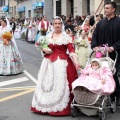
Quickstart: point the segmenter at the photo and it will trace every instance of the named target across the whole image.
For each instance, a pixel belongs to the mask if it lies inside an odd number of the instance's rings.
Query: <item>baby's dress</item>
[[[86,88],[91,91],[95,93],[104,95],[113,93],[115,89],[115,84],[112,73],[110,69],[106,67],[100,68],[97,70],[93,70],[91,67],[91,65],[87,65],[89,66],[86,66],[84,70],[82,71],[81,76],[72,83],[72,89],[74,89],[78,86],[81,86]],[[106,80],[105,81],[105,84],[102,84],[102,79]]]

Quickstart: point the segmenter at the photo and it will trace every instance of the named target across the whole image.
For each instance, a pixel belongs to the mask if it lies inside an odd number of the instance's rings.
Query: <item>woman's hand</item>
[[[3,44],[9,46],[10,44],[8,40],[7,39],[3,39]]]
[[[75,64],[76,70],[81,70],[80,65],[77,61]]]
[[[102,79],[101,83],[104,85],[105,83],[105,79]]]
[[[77,55],[74,53],[69,53],[71,54],[71,58],[73,61],[76,68],[76,70],[80,70],[80,63],[78,62]]]
[[[52,52],[53,51],[49,48],[43,48],[43,50],[45,53],[46,54],[51,54]]]

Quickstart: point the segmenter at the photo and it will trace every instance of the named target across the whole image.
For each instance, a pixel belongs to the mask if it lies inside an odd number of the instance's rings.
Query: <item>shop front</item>
[[[37,2],[33,4],[32,7],[33,11],[33,15],[35,18],[39,18],[43,16],[43,14],[44,2]]]
[[[21,6],[23,7],[18,7],[17,10],[19,17],[20,18],[25,18],[25,6]]]

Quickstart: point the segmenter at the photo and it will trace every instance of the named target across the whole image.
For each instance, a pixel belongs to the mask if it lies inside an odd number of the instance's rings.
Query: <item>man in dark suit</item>
[[[111,99],[112,97],[113,101],[115,96],[117,101],[117,105],[120,105],[120,80],[119,82],[120,76],[120,18],[115,15],[115,14],[117,7],[116,3],[114,2],[110,2],[106,3],[104,8],[104,12],[106,16],[106,17],[101,20],[97,23],[96,28],[93,34],[91,45],[91,46],[94,51],[97,51],[98,47],[104,44],[108,44],[108,51],[111,58],[111,59],[115,60],[115,55],[116,57],[115,51],[117,51],[118,55],[118,57],[116,63],[116,72],[113,77],[114,77],[114,79],[116,83],[116,88],[115,92],[111,95]]]

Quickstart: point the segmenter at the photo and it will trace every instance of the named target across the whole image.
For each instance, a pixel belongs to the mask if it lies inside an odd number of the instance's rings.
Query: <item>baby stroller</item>
[[[71,104],[71,115],[72,117],[76,117],[79,111],[80,112],[81,112],[89,116],[99,115],[99,120],[105,120],[106,115],[105,110],[106,109],[110,109],[111,113],[114,113],[116,110],[116,97],[113,102],[112,99],[111,101],[110,95],[101,95],[94,93],[90,91],[86,88],[80,86],[76,86],[78,87],[74,88],[72,94],[73,92],[74,98]],[[112,71],[113,74],[115,74],[115,66],[118,55],[117,51],[115,51],[116,55],[114,62],[109,56],[108,58],[108,51],[106,55],[107,56],[105,56],[99,59],[103,62],[100,62],[104,65],[107,62],[109,66]],[[94,56],[95,52],[92,52],[89,57],[88,60],[87,64],[91,63],[90,62],[92,57]]]

